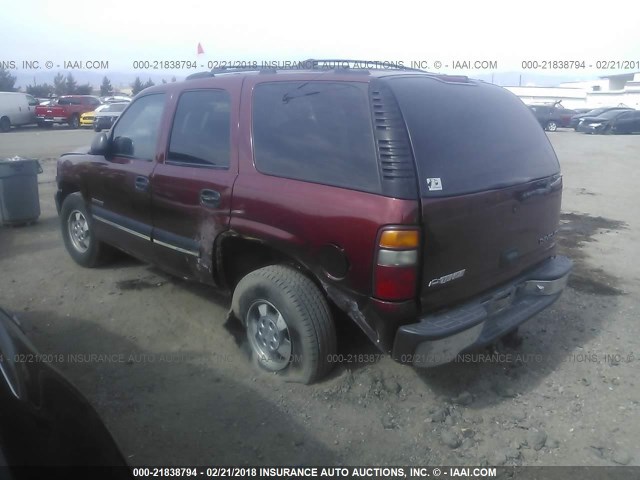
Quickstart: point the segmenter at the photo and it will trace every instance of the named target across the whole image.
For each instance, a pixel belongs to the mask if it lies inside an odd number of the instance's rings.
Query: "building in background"
[[[606,106],[626,106],[640,110],[640,72],[629,73],[603,76],[596,80],[560,83],[557,87],[517,86],[508,86],[504,87],[520,97],[525,104],[542,104],[560,101],[565,108],[594,108]]]

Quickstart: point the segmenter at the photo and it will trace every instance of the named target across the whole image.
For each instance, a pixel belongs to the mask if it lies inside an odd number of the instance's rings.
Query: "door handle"
[[[205,189],[200,191],[200,201],[202,205],[212,207],[219,207],[221,195],[218,191],[207,189]]]
[[[149,184],[149,180],[147,177],[139,176],[135,178],[135,186],[136,190],[145,191],[147,191]]]

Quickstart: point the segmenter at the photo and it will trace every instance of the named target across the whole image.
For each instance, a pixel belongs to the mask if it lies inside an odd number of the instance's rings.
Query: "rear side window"
[[[136,99],[130,106],[125,113],[123,113],[113,129],[113,144],[112,151],[114,155],[130,157],[146,160],[151,160],[155,158],[157,139],[164,106],[164,94],[151,94]]]
[[[199,90],[184,92],[179,99],[173,124],[167,163],[201,167],[215,167],[228,168],[230,160],[230,107],[231,101],[228,93],[221,90]]]
[[[506,187],[550,176],[559,172],[559,163],[548,139],[529,109],[515,96],[500,87],[477,82],[469,83],[450,83],[426,77],[397,77],[386,79],[397,99],[409,131],[418,169],[420,189],[424,196],[450,196]]]
[[[259,171],[266,174],[358,190],[379,193],[380,183],[366,85],[346,82],[277,82],[257,85],[253,97],[253,133],[255,164]]]

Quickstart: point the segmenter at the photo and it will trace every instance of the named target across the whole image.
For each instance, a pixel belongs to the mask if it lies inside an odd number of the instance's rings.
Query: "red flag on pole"
[[[197,48],[197,54],[203,54],[204,52],[203,48],[201,44],[202,43],[198,43]]]

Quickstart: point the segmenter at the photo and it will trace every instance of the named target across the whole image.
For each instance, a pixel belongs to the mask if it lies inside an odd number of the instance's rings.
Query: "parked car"
[[[229,70],[198,74],[186,81],[148,87],[135,98],[109,133],[99,133],[86,153],[64,154],[58,161],[56,200],[64,243],[74,262],[89,268],[108,261],[108,247],[116,247],[180,277],[206,283],[232,295],[231,313],[244,324],[255,363],[263,370],[306,384],[328,373],[337,348],[333,311],[342,311],[356,323],[380,350],[401,362],[426,367],[455,360],[457,353],[491,343],[553,303],[561,295],[572,265],[568,258],[555,255],[562,187],[559,163],[549,140],[521,100],[501,87],[461,77],[432,74],[408,69],[363,71],[349,75],[343,70],[315,70],[265,71],[258,75]]]
[[[50,127],[54,124],[67,124],[72,128],[78,128],[80,125],[80,114],[95,110],[101,103],[97,97],[85,95],[68,95],[59,97],[55,103],[50,105],[36,107],[36,114],[38,126],[43,127]]]
[[[44,478],[48,472],[41,471],[36,467],[78,467],[101,466],[126,467],[126,462],[111,435],[95,410],[77,389],[72,385],[52,366],[53,362],[48,358],[59,358],[57,354],[40,354],[25,335],[17,318],[0,307],[0,464],[3,479]],[[132,478],[129,468],[115,468],[104,471],[91,471],[91,477]]]
[[[87,126],[90,127],[94,127],[94,121],[96,113],[100,112],[108,106],[108,104],[101,104],[93,111],[83,113],[80,117],[80,126],[83,127]]]
[[[600,115],[609,111],[628,111],[633,109],[626,107],[603,107],[590,110],[588,112],[575,115],[571,118],[570,127],[576,129],[581,120],[587,117],[596,117]]]
[[[97,133],[104,129],[110,129],[120,115],[129,104],[130,103],[112,103],[105,105],[107,106],[94,114],[94,129]]]
[[[0,132],[8,132],[12,126],[20,126],[36,123],[35,111],[38,101],[35,97],[25,93],[15,92],[0,92]]]
[[[640,111],[636,110],[625,112],[618,116],[614,119],[611,125],[611,133],[617,134],[640,133]]]
[[[598,134],[616,133],[611,128],[617,123],[618,119],[623,115],[636,112],[635,110],[610,110],[594,117],[583,117],[580,121],[576,128],[576,131],[585,133]],[[628,116],[626,122],[623,123],[623,128],[633,128],[634,120],[633,122],[634,116]]]
[[[530,105],[529,107],[540,124],[546,131],[555,131],[560,127],[565,128],[570,126],[571,119],[575,114],[574,110],[566,109],[556,104],[553,105]]]

